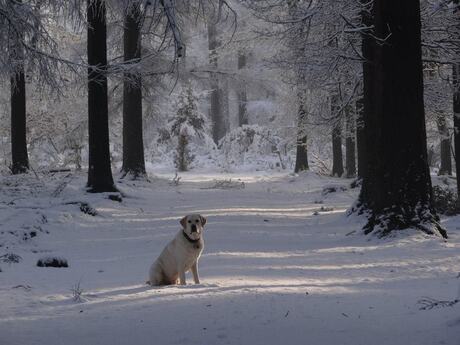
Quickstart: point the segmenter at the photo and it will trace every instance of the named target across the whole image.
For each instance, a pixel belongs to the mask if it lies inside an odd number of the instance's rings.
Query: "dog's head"
[[[193,240],[196,240],[200,238],[202,234],[204,225],[206,224],[206,218],[198,214],[191,214],[193,215],[188,215],[182,218],[180,222],[183,228],[183,230],[188,237]]]

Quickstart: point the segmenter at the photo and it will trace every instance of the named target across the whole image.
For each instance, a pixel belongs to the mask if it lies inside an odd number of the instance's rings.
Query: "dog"
[[[195,284],[200,284],[198,272],[198,261],[204,248],[203,232],[204,226],[207,222],[206,218],[198,214],[184,216],[180,221],[182,228],[171,242],[168,243],[159,256],[150,267],[148,284],[152,286],[175,285],[179,280],[180,285],[186,285],[186,280],[185,273],[191,269]]]

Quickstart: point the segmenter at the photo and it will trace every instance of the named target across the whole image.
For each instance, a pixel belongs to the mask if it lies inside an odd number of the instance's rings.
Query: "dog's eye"
[[[188,223],[191,223],[191,220],[188,220]]]
[[[196,220],[196,223],[200,222],[198,221],[200,220]]]

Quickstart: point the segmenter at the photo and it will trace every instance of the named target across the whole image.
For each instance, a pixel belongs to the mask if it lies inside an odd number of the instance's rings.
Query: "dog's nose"
[[[192,234],[193,232],[197,232],[197,228],[195,224],[192,224],[191,226],[191,230]]]

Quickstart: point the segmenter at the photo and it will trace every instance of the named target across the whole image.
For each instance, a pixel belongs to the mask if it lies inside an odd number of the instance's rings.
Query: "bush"
[[[448,215],[454,215],[459,213],[459,209],[457,205],[457,194],[451,190],[447,188],[443,188],[439,186],[434,186],[432,190],[433,190],[433,197],[435,209],[441,214]]]
[[[44,258],[40,258],[37,262],[37,266],[40,267],[53,267],[58,268],[65,267],[69,267],[67,260],[63,258],[57,257],[42,257]]]

